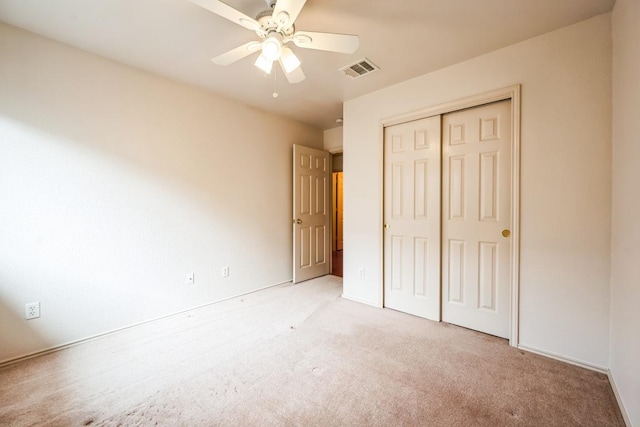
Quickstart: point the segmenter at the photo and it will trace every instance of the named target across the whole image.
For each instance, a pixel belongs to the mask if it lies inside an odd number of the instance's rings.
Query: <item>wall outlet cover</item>
[[[30,319],[39,318],[40,316],[40,302],[35,302],[33,303],[29,303],[25,304],[25,319],[30,320]]]

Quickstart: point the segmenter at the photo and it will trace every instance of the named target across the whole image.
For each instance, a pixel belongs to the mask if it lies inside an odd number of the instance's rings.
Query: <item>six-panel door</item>
[[[331,254],[330,213],[331,209],[330,198],[331,173],[330,168],[330,153],[302,146],[294,145],[293,186],[293,226],[294,230],[293,249],[293,279],[294,283],[329,274]]]
[[[440,120],[437,116],[385,128],[384,155],[384,200],[384,306],[438,321],[440,316]]]
[[[511,179],[511,111],[510,100],[494,103],[443,115],[442,228],[442,320],[451,323],[505,338],[509,337],[510,283],[510,235]]]
[[[386,127],[384,137],[384,306],[435,320],[441,320],[506,338],[509,334],[511,186],[511,101],[502,101],[469,109]]]

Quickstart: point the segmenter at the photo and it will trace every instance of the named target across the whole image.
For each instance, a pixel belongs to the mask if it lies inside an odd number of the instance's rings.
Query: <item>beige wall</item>
[[[617,389],[626,409],[631,425],[640,427],[640,236],[640,4],[637,0],[617,0],[613,14],[613,187],[612,242],[611,309],[611,338],[610,361],[612,376]]]
[[[604,369],[608,366],[609,324],[611,138],[611,22],[607,14],[396,85],[347,102],[344,108],[344,137],[345,169],[349,171],[349,180],[345,180],[345,226],[344,293],[346,297],[375,305],[382,302],[382,141],[380,120],[515,84],[522,84],[521,240],[520,343],[526,347]],[[366,268],[365,279],[358,276],[359,268]]]
[[[292,143],[322,148],[322,131],[97,57],[0,23],[0,361],[278,283],[291,280],[291,183]],[[41,301],[42,318],[24,321],[24,304]],[[230,266],[230,277],[224,280],[219,272],[223,266]],[[195,272],[195,285],[185,286],[187,274]]]

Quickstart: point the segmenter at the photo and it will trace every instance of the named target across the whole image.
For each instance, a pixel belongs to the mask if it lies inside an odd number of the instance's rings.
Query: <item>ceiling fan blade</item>
[[[281,61],[279,61],[282,69],[289,83],[293,84],[301,82],[306,78],[300,66],[296,67],[294,70],[289,73],[287,73],[284,66]]]
[[[191,2],[204,8],[220,16],[246,28],[255,31],[261,28],[260,24],[254,19],[218,0],[191,0]]]
[[[212,57],[212,62],[218,65],[228,65],[241,59],[257,51],[261,48],[261,43],[256,41],[252,41],[245,44],[213,58]]]
[[[330,33],[310,32],[299,31],[294,34],[293,39],[294,44],[300,48],[304,48],[337,52],[344,53],[353,53],[359,48],[359,37],[356,35],[350,35]]]
[[[292,25],[301,11],[307,0],[278,0],[274,8],[272,16],[274,17],[280,26],[284,27],[288,27]],[[285,12],[288,16],[287,22],[281,22],[279,18],[281,12]]]

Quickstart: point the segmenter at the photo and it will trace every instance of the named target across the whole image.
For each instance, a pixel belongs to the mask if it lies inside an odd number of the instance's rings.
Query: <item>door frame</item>
[[[333,176],[333,159],[334,155],[339,154],[344,154],[343,147],[336,147],[334,148],[325,150],[323,147],[323,150],[329,152],[331,161],[330,167],[331,169],[331,176]],[[332,252],[333,252],[333,242],[334,229],[335,225],[333,219],[333,214],[330,223],[330,230],[332,238]],[[334,193],[334,188],[332,184],[330,198],[333,204]],[[333,253],[332,254],[331,258],[330,267],[330,274],[333,270]],[[332,207],[332,214],[333,212],[333,205]],[[344,205],[344,198],[343,203]]]
[[[331,221],[332,245],[332,251],[335,252],[343,249],[342,248],[338,249],[339,235],[338,236],[339,225],[338,216],[339,208],[345,203],[339,204],[338,201],[339,197],[338,186],[338,177],[343,181],[343,171],[336,172],[332,171],[332,184],[331,189],[332,211]]]
[[[515,347],[519,345],[519,305],[520,275],[520,194],[520,142],[521,106],[520,100],[521,92],[521,84],[507,87],[471,96],[380,120],[379,125],[381,138],[380,145],[383,149],[384,139],[384,128],[390,126],[433,116],[440,115],[504,100],[511,100],[511,142],[512,146],[511,159],[511,203],[510,216],[512,232],[510,242],[511,255],[510,262],[510,292],[511,296],[509,318],[509,345]],[[384,182],[380,182],[380,186],[382,197],[382,202],[380,208],[381,216],[384,220]],[[384,263],[381,263],[382,291],[380,296],[384,299]],[[380,227],[381,238],[384,243],[384,231],[383,226],[381,222]],[[384,156],[381,156],[381,166],[384,170]],[[382,248],[381,259],[384,259],[384,244]],[[381,307],[384,301],[379,301]]]

